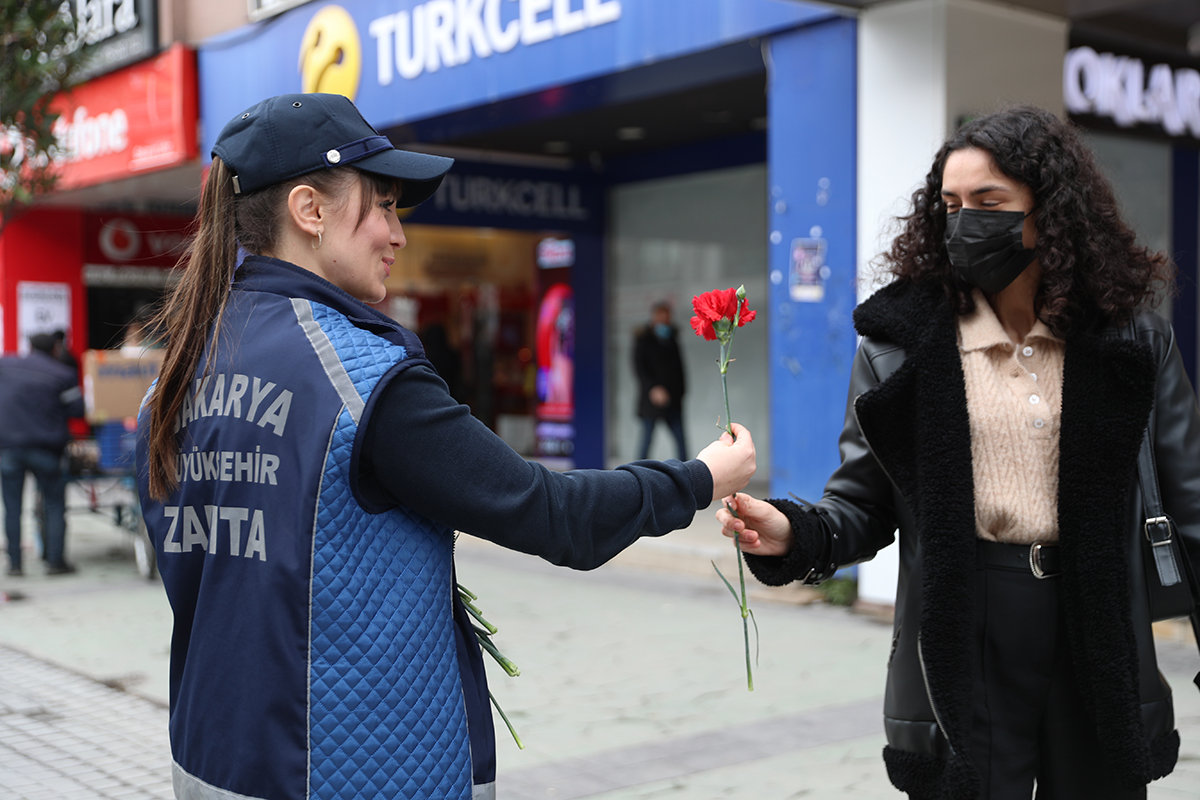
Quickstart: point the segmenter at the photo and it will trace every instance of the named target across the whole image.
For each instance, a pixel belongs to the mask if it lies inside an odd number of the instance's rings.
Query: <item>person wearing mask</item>
[[[962,800],[1119,800],[1146,797],[1146,784],[1173,771],[1179,749],[1170,688],[1157,670],[1147,587],[1156,567],[1144,553],[1147,515],[1139,480],[1138,456],[1148,432],[1165,512],[1174,519],[1187,559],[1200,566],[1200,414],[1171,326],[1149,308],[1173,280],[1170,260],[1137,244],[1108,183],[1074,127],[1041,109],[1021,105],[967,122],[941,147],[886,258],[895,280],[855,310],[855,328],[864,337],[853,366],[839,466],[816,504],[738,496],[717,514],[727,536],[738,534],[748,567],[763,583],[820,582],[842,567],[869,559],[898,535],[900,569],[884,708],[885,760],[891,781],[912,798]]]
[[[639,387],[638,414],[643,426],[639,458],[648,459],[654,429],[659,421],[664,422],[675,439],[678,459],[687,460],[687,452],[682,416],[682,401],[686,386],[684,370],[677,337],[677,330],[671,320],[671,305],[665,301],[659,301],[652,307],[650,324],[640,329],[635,336],[633,361]]]

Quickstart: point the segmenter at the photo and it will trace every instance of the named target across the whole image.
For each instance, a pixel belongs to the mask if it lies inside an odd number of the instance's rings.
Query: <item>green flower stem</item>
[[[488,634],[494,634],[498,632],[498,629],[484,618],[481,612],[473,604],[464,601],[464,606],[468,612],[483,628],[487,630]]]
[[[496,699],[493,693],[489,689],[489,698],[502,718],[515,742],[519,749],[524,749],[524,745],[512,724]]]
[[[723,340],[721,344],[720,367],[721,378],[726,414],[726,430],[736,442],[736,437],[733,432],[727,383],[728,353],[732,342]]]
[[[514,663],[502,654],[490,639],[490,635],[496,633],[497,629],[485,620],[477,607],[470,601],[479,599],[476,595],[460,584],[456,584],[460,600],[473,618],[472,627],[479,645],[499,664],[510,677],[520,676],[520,670]],[[512,724],[494,696],[489,689],[489,698],[502,718],[519,749],[524,749],[524,745]],[[481,623],[483,627],[478,626],[475,621]]]
[[[491,655],[510,677],[516,677],[520,675],[520,670],[515,664],[502,654],[489,638],[480,634],[476,631],[478,641],[483,648]]]
[[[735,531],[734,542],[740,588],[740,599],[739,604],[743,623],[744,643],[748,691],[754,691],[749,645],[748,626],[747,618],[750,614],[746,593],[743,561],[740,548],[740,535]],[[729,341],[721,341],[721,380],[726,408],[727,432],[736,440],[732,427],[727,386],[727,369],[729,360],[728,355],[732,337],[732,332]],[[727,504],[726,507],[735,518],[739,518],[737,512]]]
[[[744,644],[746,665],[748,691],[754,691],[749,647],[748,624],[747,619],[750,613],[746,595],[743,562],[739,545],[740,535],[735,532],[734,542],[735,546],[735,554],[737,558],[741,598],[741,613],[743,621]]]

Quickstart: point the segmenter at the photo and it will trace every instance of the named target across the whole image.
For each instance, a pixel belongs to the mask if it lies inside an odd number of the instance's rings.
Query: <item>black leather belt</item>
[[[977,566],[981,568],[994,567],[1028,572],[1038,579],[1054,577],[1061,573],[1060,548],[1057,544],[1047,544],[1037,543],[1030,545],[1000,543],[977,539]]]

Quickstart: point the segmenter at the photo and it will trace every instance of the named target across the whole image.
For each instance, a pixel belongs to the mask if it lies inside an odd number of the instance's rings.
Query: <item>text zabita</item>
[[[202,551],[214,556],[218,551],[221,534],[227,542],[229,555],[250,558],[257,556],[261,561],[266,561],[266,537],[263,511],[259,509],[206,505],[201,507],[187,506],[164,506],[163,514],[170,522],[163,544],[163,553],[178,553],[191,552],[198,546]],[[243,525],[249,523],[243,547]]]

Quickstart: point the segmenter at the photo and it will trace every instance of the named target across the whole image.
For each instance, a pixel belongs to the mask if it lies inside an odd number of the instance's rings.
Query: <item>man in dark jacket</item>
[[[658,420],[664,420],[676,439],[679,461],[688,460],[682,421],[682,399],[685,389],[684,371],[676,336],[676,329],[671,323],[671,307],[666,301],[660,301],[653,306],[651,323],[636,333],[634,351],[634,364],[639,384],[638,416],[643,420],[643,434],[640,452],[640,459],[647,459],[654,428]]]
[[[69,439],[68,418],[83,416],[84,408],[77,373],[59,360],[56,350],[62,347],[49,333],[31,336],[31,352],[24,357],[8,356],[0,359],[0,484],[5,510],[5,531],[7,538],[10,576],[22,576],[21,543],[22,496],[26,472],[33,472],[44,502],[43,554],[47,563],[47,574],[55,575],[73,572],[74,568],[65,561],[65,475],[61,458]]]

